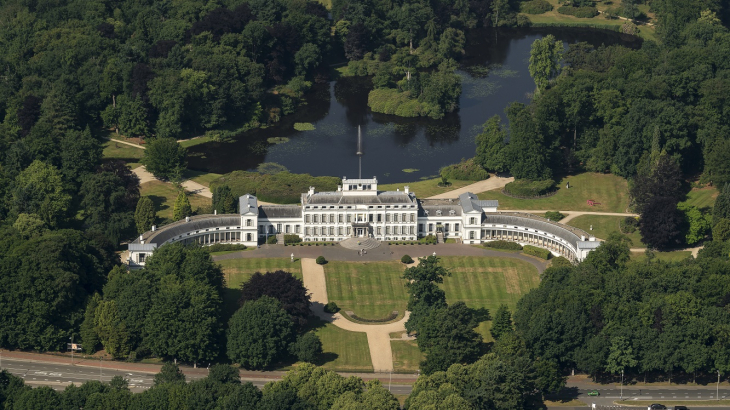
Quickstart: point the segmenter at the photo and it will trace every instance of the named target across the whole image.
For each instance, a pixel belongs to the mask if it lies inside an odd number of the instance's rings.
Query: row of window
[[[431,223],[427,224],[428,230],[424,230],[425,224],[419,224],[419,232],[434,232],[434,226],[438,230],[442,230],[444,233],[449,232],[452,227],[452,224],[448,223],[442,224],[444,225],[438,224]],[[460,229],[460,223],[453,223],[453,231],[458,233]],[[437,228],[441,227],[441,229]]]
[[[301,232],[301,225],[290,225],[288,224],[284,225],[280,224],[276,224],[276,230],[274,225],[260,225],[258,230],[259,234],[264,234],[268,233],[271,234],[282,233],[289,234],[293,233],[298,234]]]
[[[340,236],[347,235],[351,235],[351,227],[311,227],[305,227],[305,236],[317,236],[336,235]],[[408,234],[415,235],[415,226],[386,226],[384,231],[387,236],[391,234],[396,235],[401,234],[406,235]],[[383,227],[376,227],[375,235],[383,235]]]
[[[335,219],[339,223],[343,223],[346,221],[347,223],[356,222],[383,222],[383,217],[386,222],[415,222],[416,217],[416,213],[404,213],[400,214],[394,213],[387,213],[385,214],[349,214],[345,215],[341,214],[315,214],[305,214],[305,223],[335,223]]]
[[[417,205],[400,205],[372,206],[368,206],[369,209],[415,209]],[[354,206],[305,206],[304,209],[352,209]]]

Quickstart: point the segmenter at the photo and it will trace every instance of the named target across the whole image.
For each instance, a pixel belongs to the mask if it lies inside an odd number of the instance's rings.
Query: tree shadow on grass
[[[168,199],[165,197],[157,195],[148,195],[148,198],[151,199],[154,205],[156,210],[158,213],[162,211],[166,210],[170,208],[170,205],[166,203]]]

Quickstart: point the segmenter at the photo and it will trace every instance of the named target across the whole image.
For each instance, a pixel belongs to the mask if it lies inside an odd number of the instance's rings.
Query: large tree
[[[307,293],[302,281],[288,272],[279,270],[274,272],[268,272],[264,274],[257,272],[247,281],[241,285],[241,296],[238,302],[242,305],[249,301],[253,301],[258,299],[262,296],[268,296],[278,300],[284,309],[290,316],[293,322],[300,328],[306,325],[308,316],[311,314],[310,303],[311,295]]]
[[[407,281],[405,285],[409,293],[409,297],[407,308],[411,313],[409,319],[406,323],[406,329],[410,332],[418,332],[421,323],[428,316],[432,310],[446,307],[446,300],[444,291],[437,286],[442,283],[445,276],[450,276],[450,272],[445,268],[439,264],[439,259],[435,256],[420,258],[418,265],[408,268],[404,271],[403,278]]]
[[[418,335],[418,345],[420,350],[425,353],[425,359],[421,364],[421,370],[426,374],[431,374],[437,371],[445,371],[454,363],[468,364],[476,360],[484,350],[484,346],[481,336],[473,330],[479,323],[476,313],[462,302],[458,302],[445,308],[435,309],[420,323]]]
[[[186,150],[173,138],[154,138],[146,147],[142,161],[148,171],[158,178],[169,180],[175,180],[180,179],[185,165]]]
[[[551,80],[559,74],[560,70],[560,62],[563,51],[563,42],[558,40],[552,35],[548,35],[540,39],[535,40],[532,45],[530,53],[530,58],[529,71],[535,82],[538,92],[543,92],[548,86]]]
[[[153,201],[149,197],[145,196],[140,198],[136,207],[134,216],[137,233],[141,234],[149,231],[156,221],[156,210]]]
[[[50,227],[57,227],[65,221],[71,206],[71,197],[66,191],[65,184],[56,168],[43,162],[36,160],[26,169],[17,176],[13,184],[11,202],[12,210],[18,213],[36,214]]]
[[[494,116],[487,121],[483,126],[483,131],[476,136],[476,143],[477,147],[476,152],[475,161],[485,169],[491,172],[504,172],[508,170],[507,151],[505,140],[507,135],[501,124],[501,118],[498,116]]]

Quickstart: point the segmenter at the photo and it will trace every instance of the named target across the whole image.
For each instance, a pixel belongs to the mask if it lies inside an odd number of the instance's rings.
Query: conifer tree
[[[507,306],[502,304],[497,310],[494,317],[490,331],[491,334],[495,340],[499,340],[501,336],[505,334],[513,331],[513,328],[511,314]]]
[[[183,189],[181,189],[176,200],[173,211],[173,219],[176,221],[183,219],[188,216],[192,216],[192,209],[187,195]]]
[[[155,223],[156,219],[156,213],[154,203],[150,198],[145,196],[138,201],[135,212],[135,221],[138,233],[141,234],[150,230]]]

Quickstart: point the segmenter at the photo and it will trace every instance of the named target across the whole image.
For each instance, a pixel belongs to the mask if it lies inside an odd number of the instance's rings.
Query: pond
[[[317,175],[358,177],[357,126],[362,126],[362,176],[367,177],[376,176],[384,183],[407,182],[437,176],[440,167],[474,156],[475,147],[474,138],[481,130],[482,124],[495,114],[503,116],[506,105],[514,101],[528,103],[535,86],[528,72],[529,54],[532,42],[550,33],[567,44],[584,41],[595,46],[619,44],[634,48],[641,46],[640,38],[604,30],[573,28],[531,28],[527,29],[482,29],[469,31],[465,55],[461,62],[462,92],[459,109],[440,120],[425,118],[404,118],[371,112],[367,105],[367,97],[372,85],[368,78],[343,78],[324,84],[316,84],[306,98],[308,103],[270,128],[249,131],[238,136],[232,142],[200,144],[189,148],[189,167],[196,170],[223,173],[239,170],[253,170],[263,162],[275,162],[295,173]],[[293,127],[296,122],[312,123],[316,130],[296,131]],[[267,138],[286,137],[288,142],[268,145]]]

